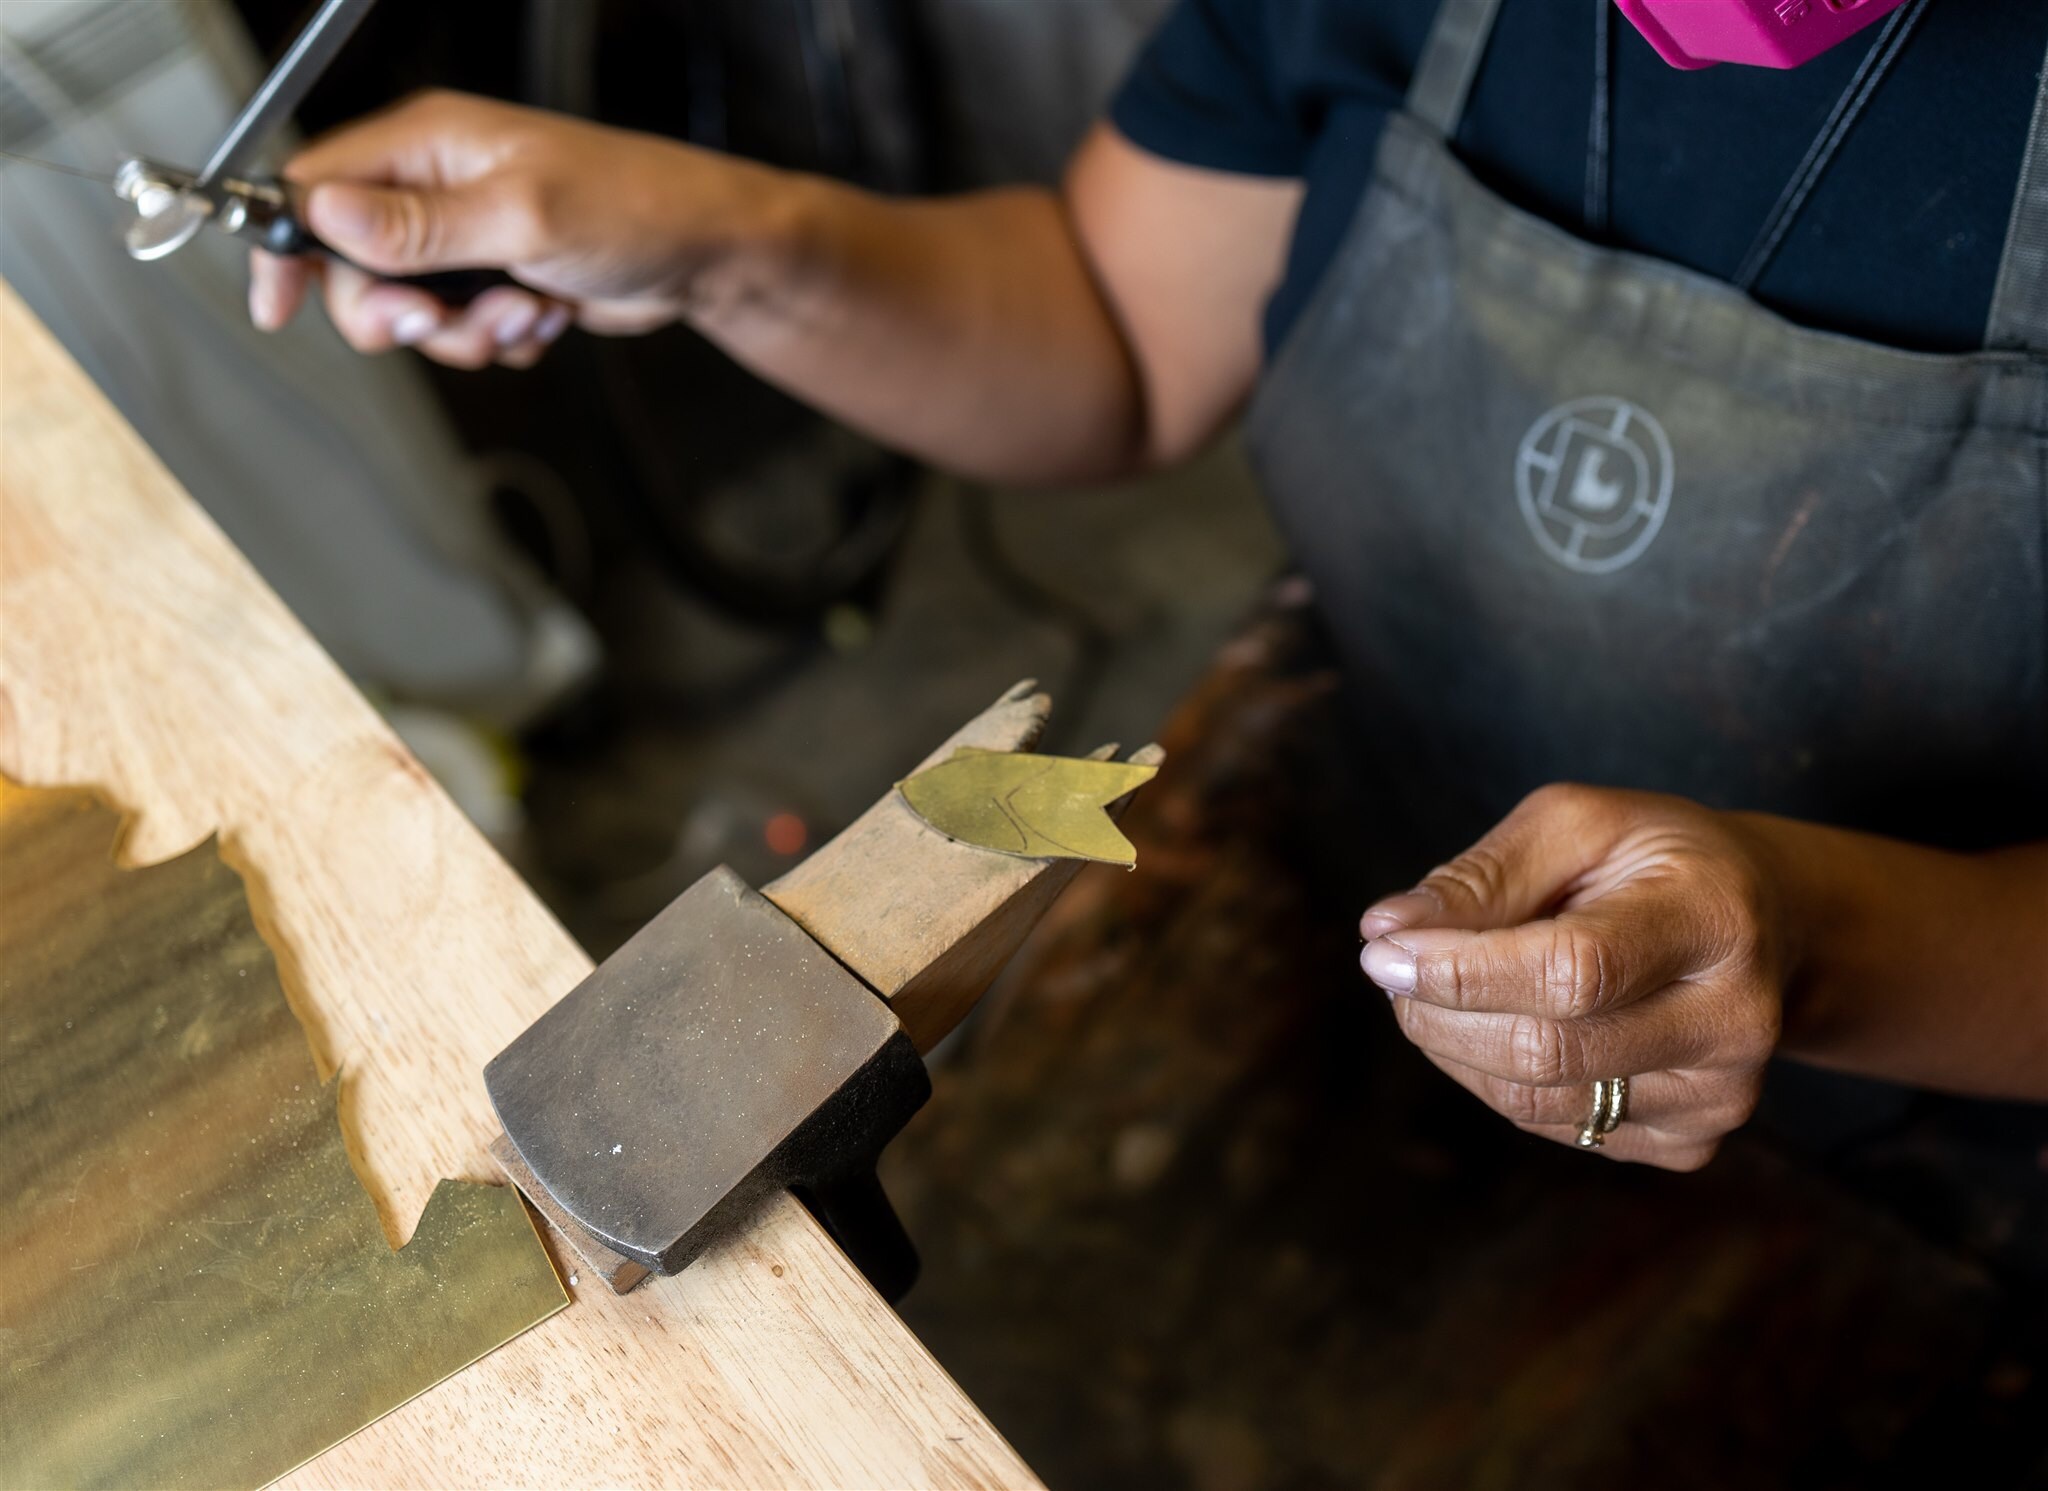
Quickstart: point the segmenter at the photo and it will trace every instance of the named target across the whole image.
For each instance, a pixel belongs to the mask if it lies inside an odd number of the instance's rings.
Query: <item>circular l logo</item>
[[[1543,550],[1564,567],[1581,573],[1599,574],[1617,571],[1636,560],[1654,540],[1668,511],[1673,483],[1673,458],[1668,438],[1658,422],[1642,408],[1617,397],[1592,396],[1563,403],[1540,418],[1523,438],[1517,455],[1516,480],[1519,504],[1527,525]]]

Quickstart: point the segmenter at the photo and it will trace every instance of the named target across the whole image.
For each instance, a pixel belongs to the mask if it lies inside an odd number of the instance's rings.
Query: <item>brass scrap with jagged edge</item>
[[[897,785],[905,800],[923,820],[950,839],[1023,858],[1066,858],[1135,867],[1135,849],[1109,816],[1108,807],[1155,776],[1156,766],[963,748],[945,761],[920,771]]]
[[[159,866],[123,870],[113,860],[119,816],[86,791],[26,789],[0,779],[0,1487],[262,1486],[565,1306],[566,1294],[515,1190],[442,1180],[407,1246],[394,1251],[350,1163],[337,1117],[335,1081],[322,1082],[237,876],[211,841]]]

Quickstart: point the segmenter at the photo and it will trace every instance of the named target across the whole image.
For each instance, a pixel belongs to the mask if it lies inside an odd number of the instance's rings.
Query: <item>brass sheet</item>
[[[1110,805],[1153,777],[1156,766],[963,748],[946,760],[897,784],[906,801],[931,827],[957,841],[1024,858],[1072,858],[1135,867],[1135,850],[1106,812]]]
[[[306,1035],[288,1005],[238,879],[210,842],[162,865],[126,871],[113,864],[119,817],[87,792],[27,790],[0,779],[0,1486],[256,1486],[275,1478],[566,1305],[566,1297],[522,1203],[511,1188],[441,1181],[406,1248],[394,1252],[350,1163],[336,1111],[337,1083],[319,1081]]]

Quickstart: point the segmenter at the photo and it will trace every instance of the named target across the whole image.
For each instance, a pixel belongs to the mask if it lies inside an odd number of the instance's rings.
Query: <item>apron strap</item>
[[[1584,212],[1588,236],[1597,240],[1606,238],[1611,226],[1612,198],[1611,171],[1615,49],[1612,0],[1594,0],[1596,10],[1595,27],[1592,108],[1589,120]]]
[[[1986,332],[1986,349],[2048,354],[2048,58],[2044,62],[2027,148],[2024,156]]]
[[[1501,0],[1441,0],[1430,35],[1419,60],[1406,101],[1406,111],[1446,141],[1454,136],[1494,24]]]
[[[1808,201],[1875,92],[1889,74],[1928,7],[1929,0],[1914,0],[1889,17],[1772,209],[1731,281],[1738,288],[1753,295]]]

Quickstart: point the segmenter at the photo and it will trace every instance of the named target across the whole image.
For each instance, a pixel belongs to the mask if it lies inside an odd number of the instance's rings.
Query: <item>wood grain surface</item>
[[[355,1162],[395,1243],[407,1236],[439,1176],[495,1181],[485,1148],[495,1128],[479,1074],[485,1061],[590,969],[585,955],[481,837],[12,293],[0,285],[0,769],[31,785],[91,784],[134,813],[122,858],[153,863],[218,832],[227,859],[241,872],[323,1073],[342,1069],[342,1114]],[[286,1484],[316,1486],[667,1484],[830,1487],[1036,1485],[1030,1471],[793,1201],[782,1196],[748,1229],[685,1271],[619,1298],[595,1280],[573,1283],[571,1308],[297,1472]]]

